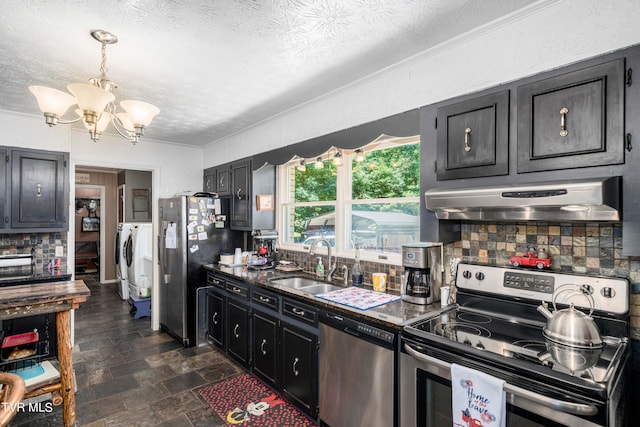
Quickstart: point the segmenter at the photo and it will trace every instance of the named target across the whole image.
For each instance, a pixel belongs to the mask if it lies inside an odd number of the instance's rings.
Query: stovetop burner
[[[621,345],[621,340],[611,337],[604,337],[605,344],[604,348],[591,350],[580,350],[556,344],[546,339],[542,333],[542,326],[538,324],[529,324],[519,321],[466,311],[462,307],[433,319],[423,321],[405,328],[410,334],[429,339],[434,339],[442,343],[449,341],[472,351],[489,352],[508,359],[528,362],[536,366],[538,370],[546,371],[549,376],[566,375],[598,383],[606,381],[613,360]],[[585,375],[584,370],[590,370]]]
[[[456,278],[457,304],[437,317],[404,327],[404,334],[428,345],[436,346],[460,357],[472,357],[476,360],[494,364],[498,367],[508,367],[514,375],[535,379],[541,384],[568,385],[605,393],[621,362],[628,359],[628,283],[625,279],[572,275],[543,271],[460,264]],[[586,286],[593,290],[595,312],[593,317],[600,329],[604,344],[603,348],[581,349],[552,342],[542,334],[547,319],[536,310],[542,302],[551,303],[558,290],[576,284]],[[577,309],[588,310],[582,297],[575,300],[558,299],[558,310],[574,302]]]

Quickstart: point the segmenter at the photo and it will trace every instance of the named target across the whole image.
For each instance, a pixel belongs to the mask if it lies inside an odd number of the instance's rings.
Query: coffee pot
[[[442,257],[443,247],[441,243],[422,242],[411,244],[403,245],[402,250],[402,261],[404,269],[403,280],[401,287],[402,300],[417,304],[430,304],[434,302],[440,301],[440,290],[442,283]]]

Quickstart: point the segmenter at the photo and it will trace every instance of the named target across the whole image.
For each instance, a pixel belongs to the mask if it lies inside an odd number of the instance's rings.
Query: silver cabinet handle
[[[465,129],[464,142],[465,145],[464,150],[467,152],[471,151],[471,147],[469,144],[469,136],[472,130],[470,130],[472,129],[468,127]]]
[[[264,303],[270,302],[270,299],[266,297],[260,296],[259,295],[259,300],[262,302],[266,302]]]
[[[564,107],[560,110],[561,120],[561,127],[560,136],[565,137],[567,136],[569,132],[567,131],[565,122],[566,116],[569,110],[565,107]]]
[[[552,409],[577,415],[585,415],[592,416],[598,414],[598,408],[591,405],[577,403],[564,401],[544,396],[522,388],[505,383],[503,387],[506,392],[516,397],[531,401]],[[409,344],[404,343],[403,349],[412,357],[420,361],[440,368],[446,377],[447,381],[451,379],[450,372],[451,364],[433,357],[421,353],[413,348]]]
[[[42,193],[41,192],[41,184],[37,184],[37,189],[36,193],[37,197],[41,197]]]
[[[266,355],[267,353],[265,349],[264,348],[265,344],[267,343],[266,339],[263,339],[260,346],[260,349],[263,355]]]
[[[218,316],[218,312],[215,312],[212,317],[212,321],[214,325],[217,325],[218,323],[217,318]]]
[[[306,315],[305,314],[305,312],[303,310],[292,307],[292,312],[297,315],[302,316]]]
[[[242,293],[242,289],[236,287],[232,287],[232,291],[239,294]]]
[[[233,331],[235,337],[238,338],[240,337],[238,336],[240,336],[238,332],[239,326],[240,325],[236,324]]]
[[[296,357],[294,360],[292,367],[292,370],[294,374],[294,376],[298,376],[299,374],[299,372],[296,367],[299,361],[299,358]]]
[[[241,200],[242,198],[240,192],[241,194],[242,189],[239,188],[237,191],[237,196],[238,200]]]

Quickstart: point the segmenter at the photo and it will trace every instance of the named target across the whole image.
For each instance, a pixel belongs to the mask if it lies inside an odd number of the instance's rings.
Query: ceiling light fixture
[[[306,170],[306,163],[304,159],[301,159],[298,165],[297,166],[297,170],[301,172],[305,172]]]
[[[365,155],[362,149],[359,148],[355,150],[356,155],[355,157],[355,161],[359,163],[363,162],[365,159]]]
[[[315,169],[322,169],[324,166],[324,164],[321,156],[320,156],[318,157],[317,157],[316,161],[314,164]]]
[[[103,30],[95,30],[90,33],[92,37],[102,44],[101,53],[100,76],[89,79],[89,83],[71,83],[66,87],[72,95],[52,88],[41,86],[29,86],[30,91],[34,94],[49,126],[57,124],[69,124],[82,120],[85,126],[89,131],[92,139],[96,142],[110,122],[119,134],[136,144],[146,128],[160,111],[156,106],[145,102],[134,100],[124,100],[119,103],[125,112],[117,112],[112,91],[117,88],[116,84],[107,78],[106,55],[106,46],[117,43],[118,39],[115,35]],[[59,118],[75,103],[80,108],[75,110],[79,117],[72,120],[63,120]]]

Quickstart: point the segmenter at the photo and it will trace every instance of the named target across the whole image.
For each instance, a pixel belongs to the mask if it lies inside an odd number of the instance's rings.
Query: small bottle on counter
[[[321,279],[324,278],[324,267],[322,263],[322,258],[320,257],[318,257],[318,263],[316,266],[316,276]]]
[[[360,264],[360,259],[359,244],[355,244],[355,261],[354,266],[352,270],[352,284],[359,287],[363,286],[363,275]]]

